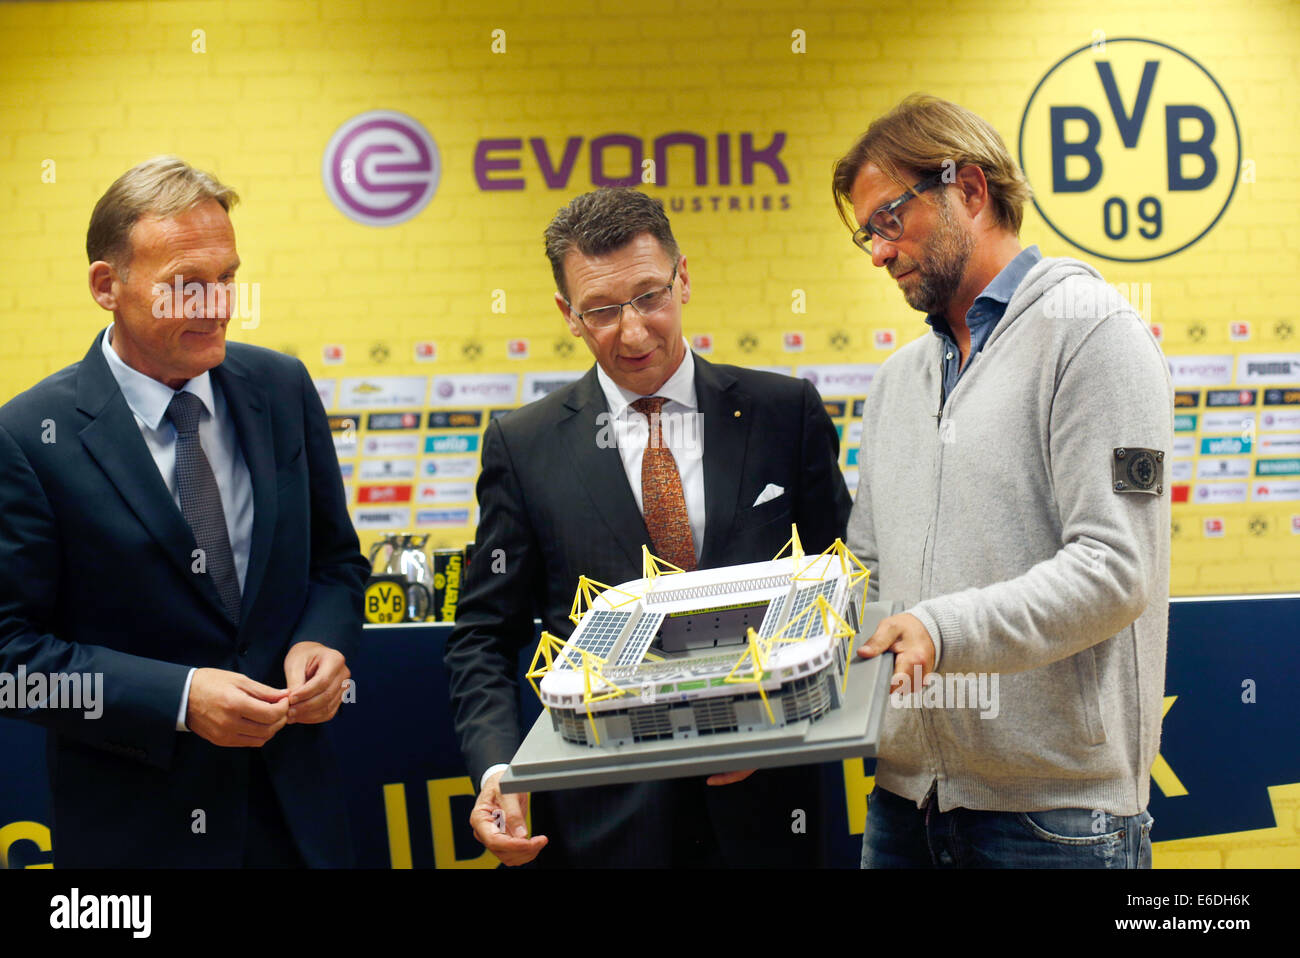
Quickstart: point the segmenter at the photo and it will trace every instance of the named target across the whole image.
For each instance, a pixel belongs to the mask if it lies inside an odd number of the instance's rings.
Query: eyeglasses
[[[640,295],[624,303],[599,307],[583,312],[575,311],[571,302],[565,300],[571,312],[591,329],[596,330],[606,329],[618,325],[621,321],[623,307],[630,306],[643,316],[649,316],[664,309],[670,304],[678,266],[674,265],[672,276],[668,284]]]
[[[875,210],[864,225],[855,231],[852,237],[854,243],[867,254],[871,255],[871,238],[873,233],[889,241],[901,239],[903,232],[903,225],[895,211],[915,196],[943,182],[943,171],[934,174],[920,181],[907,192],[885,205]]]

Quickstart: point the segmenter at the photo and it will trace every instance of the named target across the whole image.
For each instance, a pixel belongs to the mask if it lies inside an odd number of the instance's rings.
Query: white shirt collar
[[[685,355],[677,369],[653,396],[660,396],[693,410],[697,408],[696,394],[694,384],[694,359],[692,351],[683,337]],[[611,415],[617,418],[622,417],[630,404],[643,396],[618,386],[598,363],[597,368],[597,377],[606,398]]]
[[[172,397],[175,391],[163,383],[151,378],[129,366],[117,353],[110,343],[113,327],[111,323],[105,331],[102,341],[102,350],[110,370],[118,384],[133,414],[149,428],[155,430],[161,426]],[[215,404],[209,370],[188,381],[180,390],[191,392],[201,400],[210,417],[215,417]]]

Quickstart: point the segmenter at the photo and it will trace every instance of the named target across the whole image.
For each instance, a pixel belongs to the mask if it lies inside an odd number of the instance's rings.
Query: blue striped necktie
[[[169,404],[166,415],[174,425],[177,433],[175,467],[182,514],[192,530],[197,546],[204,552],[204,567],[216,588],[226,612],[237,625],[240,621],[241,595],[218,485],[208,460],[200,444],[198,427],[203,404],[197,396],[189,392],[175,392]]]

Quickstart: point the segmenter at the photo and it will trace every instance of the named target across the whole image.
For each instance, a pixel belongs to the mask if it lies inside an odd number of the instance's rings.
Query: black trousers
[[[305,863],[297,848],[268,774],[264,760],[260,752],[255,751],[251,757],[248,796],[248,818],[243,863],[244,868],[304,868]]]

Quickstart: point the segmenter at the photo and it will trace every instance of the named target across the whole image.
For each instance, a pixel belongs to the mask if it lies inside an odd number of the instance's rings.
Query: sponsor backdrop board
[[[397,526],[431,532],[433,546],[462,546],[474,536],[475,504],[465,493],[489,418],[580,376],[590,359],[558,317],[540,232],[562,202],[594,185],[637,184],[667,204],[692,274],[684,331],[708,358],[808,376],[834,405],[847,479],[855,484],[858,405],[881,362],[928,329],[882,273],[852,246],[829,201],[829,166],[873,117],[918,88],[959,101],[991,120],[1026,170],[1034,190],[1021,239],[1093,262],[1145,318],[1165,349],[1180,396],[1179,445],[1173,452],[1173,590],[1179,594],[1276,591],[1300,584],[1300,339],[1292,306],[1300,259],[1300,186],[1287,172],[1300,132],[1294,86],[1300,23],[1294,4],[1211,1],[1178,11],[1157,0],[919,3],[884,10],[842,0],[752,5],[733,0],[671,12],[584,1],[295,3],[288,0],[0,5],[0,93],[7,105],[0,199],[0,303],[5,313],[0,399],[79,358],[108,317],[89,301],[80,254],[91,205],[118,173],[147,156],[171,151],[215,172],[243,195],[234,219],[247,290],[230,337],[295,354],[309,367],[329,411],[354,423],[335,432],[362,545]],[[997,61],[989,60],[988,33],[999,36]]]
[[[590,359],[558,317],[540,232],[562,202],[594,185],[635,184],[664,200],[691,268],[692,298],[684,313],[687,338],[709,358],[808,376],[834,405],[846,477],[855,484],[858,405],[881,362],[928,329],[882,273],[851,245],[829,202],[829,166],[873,117],[918,88],[957,100],[991,120],[1026,170],[1036,196],[1026,211],[1022,241],[1093,262],[1146,319],[1167,353],[1180,397],[1179,442],[1173,453],[1173,590],[1179,594],[1276,591],[1300,584],[1300,339],[1292,306],[1300,259],[1300,187],[1288,173],[1300,128],[1293,88],[1300,23],[1294,4],[1211,1],[1178,11],[1159,1],[921,2],[885,10],[843,0],[751,5],[734,0],[671,12],[584,1],[304,3],[276,1],[105,3],[0,5],[0,94],[7,105],[0,199],[0,304],[5,310],[0,399],[81,357],[107,318],[88,298],[80,252],[92,203],[121,171],[145,157],[171,151],[215,172],[243,195],[234,215],[246,291],[230,337],[298,355],[318,382],[325,407],[354,424],[335,433],[362,545],[396,526],[430,532],[433,546],[461,546],[474,536],[475,504],[465,493],[489,418],[580,376]],[[997,61],[989,60],[988,33],[999,36]]]

